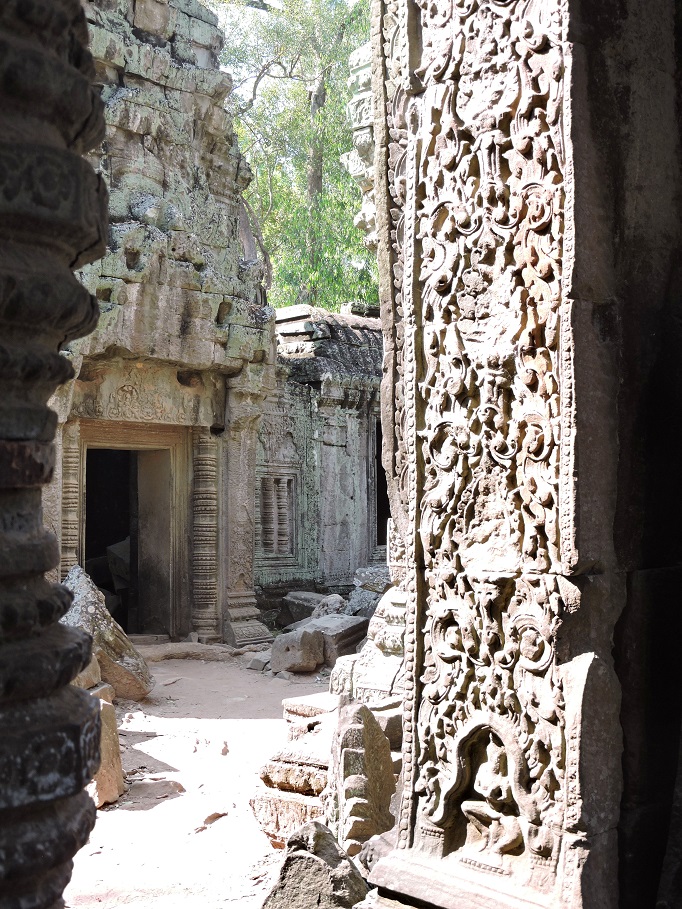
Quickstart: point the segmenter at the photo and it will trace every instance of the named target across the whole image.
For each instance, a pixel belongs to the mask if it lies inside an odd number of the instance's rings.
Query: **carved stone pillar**
[[[80,425],[76,420],[65,424],[62,431],[62,472],[61,509],[61,555],[60,572],[62,581],[71,568],[79,563],[79,554],[81,519],[80,512],[80,494],[82,475],[80,436]]]
[[[273,640],[272,635],[261,621],[254,592],[254,575],[257,430],[262,412],[263,392],[246,367],[238,376],[228,380],[226,430],[223,444],[225,448],[223,494],[225,513],[224,524],[226,535],[226,558],[224,571],[223,640],[236,646]]]
[[[69,607],[70,596],[64,588],[47,583],[43,573],[57,566],[59,555],[56,539],[42,528],[40,490],[50,480],[54,463],[53,441],[57,416],[45,405],[53,390],[72,375],[71,365],[57,353],[64,341],[90,332],[96,323],[97,304],[73,277],[70,269],[100,256],[104,249],[107,191],[81,154],[103,139],[101,102],[90,83],[94,73],[87,47],[88,36],[80,0],[35,0],[31,3],[6,2],[0,5],[0,419],[0,904],[8,909],[57,909],[71,873],[71,857],[87,839],[95,818],[94,804],[83,790],[99,763],[99,710],[96,700],[67,684],[90,661],[90,638],[56,623]]]
[[[219,500],[218,477],[219,445],[217,439],[206,426],[193,429],[193,553],[192,560],[193,584],[192,625],[202,642],[219,642],[222,638],[222,622],[218,606],[218,508]]]
[[[642,339],[660,331],[669,293],[679,313],[679,280],[668,263],[679,255],[679,153],[675,107],[673,2],[609,4],[609,16],[578,0],[375,0],[373,23],[377,158],[377,212],[387,372],[384,405],[393,517],[405,544],[407,607],[403,776],[405,788],[398,824],[398,848],[371,871],[379,905],[389,906],[397,896],[450,909],[535,906],[610,909],[618,905],[618,827],[622,787],[620,695],[612,654],[614,626],[627,597],[625,572],[660,558],[670,534],[652,531],[647,553],[640,522],[655,511],[642,494],[651,482],[638,431],[664,411],[657,394],[679,407],[677,396],[656,379],[653,350]],[[624,872],[637,848],[622,857]],[[673,523],[658,506],[666,528]]]

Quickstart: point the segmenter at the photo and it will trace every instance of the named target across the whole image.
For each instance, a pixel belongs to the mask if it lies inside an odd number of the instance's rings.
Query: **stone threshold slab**
[[[369,884],[390,892],[384,895],[399,901],[401,895],[443,909],[548,909],[552,904],[552,894],[539,894],[519,886],[518,879],[502,874],[492,874],[489,887],[482,881],[480,874],[470,871],[461,859],[454,855],[444,859],[429,859],[406,850],[393,852],[379,861],[373,868],[369,878]]]

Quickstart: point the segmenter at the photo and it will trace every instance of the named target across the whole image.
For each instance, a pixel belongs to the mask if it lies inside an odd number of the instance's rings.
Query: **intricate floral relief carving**
[[[555,640],[564,606],[557,579],[552,576],[473,580],[460,573],[457,577],[444,575],[431,590],[425,629],[425,659],[422,676],[423,692],[419,718],[419,737],[424,744],[416,788],[429,823],[444,829],[468,821],[468,838],[481,850],[498,854],[524,847],[537,856],[551,857],[554,846],[553,830],[561,828],[563,814],[562,788],[565,756],[563,694],[555,659]]]
[[[562,596],[573,550],[573,518],[562,505],[572,469],[561,441],[571,434],[571,375],[561,323],[565,193],[564,184],[562,7],[559,0],[416,0],[421,14],[419,42],[409,27],[411,0],[386,5],[383,20],[385,93],[389,102],[388,184],[392,206],[389,225],[393,269],[392,378],[396,407],[393,467],[407,519],[406,553],[408,598],[405,780],[399,844],[457,856],[474,866],[505,874],[519,867],[556,867],[566,805],[564,697],[555,654],[556,635],[567,605]]]
[[[562,59],[557,12],[533,2],[479,2],[452,6],[423,6],[425,53],[419,74],[424,81],[418,218],[422,255],[424,341],[420,392],[425,408],[423,454],[426,478],[422,510],[422,535],[425,552],[448,551],[466,571],[481,565],[488,570],[561,570],[558,512],[558,461],[561,417],[559,393],[559,315],[563,221],[563,144],[561,124]]]

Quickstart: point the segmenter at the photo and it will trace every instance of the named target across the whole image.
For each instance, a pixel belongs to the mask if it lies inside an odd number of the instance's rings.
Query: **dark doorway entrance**
[[[375,448],[375,460],[376,518],[376,541],[378,546],[387,546],[387,524],[390,514],[387,480],[382,463],[382,433],[381,422],[379,419],[376,423]]]
[[[88,448],[86,461],[84,567],[97,586],[105,592],[108,608],[127,633],[149,633],[170,635],[172,631],[171,597],[171,459],[169,450],[140,450]]]

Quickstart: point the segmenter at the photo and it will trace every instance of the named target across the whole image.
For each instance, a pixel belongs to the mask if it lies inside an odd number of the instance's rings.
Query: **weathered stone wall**
[[[666,848],[679,748],[678,686],[649,645],[657,621],[677,640],[679,616],[663,604],[678,580],[679,540],[674,517],[680,502],[680,475],[663,466],[665,419],[678,405],[679,276],[679,150],[674,3],[538,3],[521,0],[440,0],[429,3],[375,2],[373,18],[377,221],[386,353],[383,395],[386,467],[390,474],[392,516],[407,555],[407,613],[403,773],[405,788],[397,831],[398,848],[374,868],[371,879],[380,889],[371,905],[393,906],[398,895],[443,907],[535,906],[628,907],[654,905]],[[664,872],[666,905],[675,905],[679,853],[670,840]]]
[[[279,366],[277,388],[265,401],[263,418],[258,434],[256,509],[256,579],[261,588],[318,585],[328,589],[352,586],[354,570],[373,561],[385,561],[385,547],[377,546],[375,462],[376,424],[379,417],[378,389],[380,380],[381,340],[378,320],[347,314],[338,315],[307,306],[288,307],[277,311]],[[290,508],[290,519],[280,537],[279,551],[274,551],[271,525],[276,516],[278,494],[280,508]]]
[[[231,90],[231,78],[218,69],[217,54],[223,43],[215,15],[195,0],[137,0],[95,0],[86,4],[92,35],[92,50],[103,89],[108,137],[95,161],[107,177],[111,194],[109,250],[101,262],[83,271],[84,282],[99,298],[102,317],[97,332],[77,349],[80,356],[95,357],[113,349],[135,356],[165,361],[201,371],[215,367],[236,374],[245,362],[261,361],[271,350],[267,316],[256,304],[259,293],[256,263],[243,263],[239,231],[240,194],[251,178],[247,163],[241,155],[224,102]]]
[[[62,905],[61,894],[70,877],[74,853],[86,842],[95,820],[94,804],[83,788],[99,765],[99,707],[93,698],[67,684],[90,662],[90,640],[85,634],[56,624],[71,603],[68,591],[45,581],[44,574],[59,562],[56,539],[42,527],[41,486],[50,480],[54,467],[55,415],[46,404],[55,387],[73,375],[69,364],[58,352],[62,344],[95,328],[96,303],[75,279],[70,270],[98,258],[104,251],[106,224],[106,188],[81,155],[102,140],[104,128],[102,109],[95,87],[86,23],[78,0],[38,0],[32,3],[8,2],[0,4],[0,447],[0,905],[46,909]]]
[[[78,376],[55,401],[61,422],[61,457],[54,485],[45,500],[48,517],[62,542],[61,575],[87,558],[85,516],[88,451],[97,448],[165,452],[166,481],[157,468],[154,478],[165,501],[139,503],[140,520],[172,514],[168,541],[140,561],[147,573],[170,576],[168,616],[149,618],[149,629],[181,637],[195,629],[203,640],[249,641],[268,638],[256,612],[253,590],[253,518],[255,431],[263,398],[274,382],[273,312],[264,304],[260,262],[245,259],[240,233],[241,193],[251,179],[247,163],[240,154],[225,103],[231,89],[231,78],[219,69],[217,55],[223,43],[215,14],[194,0],[93,0],[85,3],[107,123],[105,141],[93,158],[110,187],[111,217],[107,252],[101,262],[82,270],[81,279],[98,300],[101,314],[98,330],[87,340],[69,348]]]

